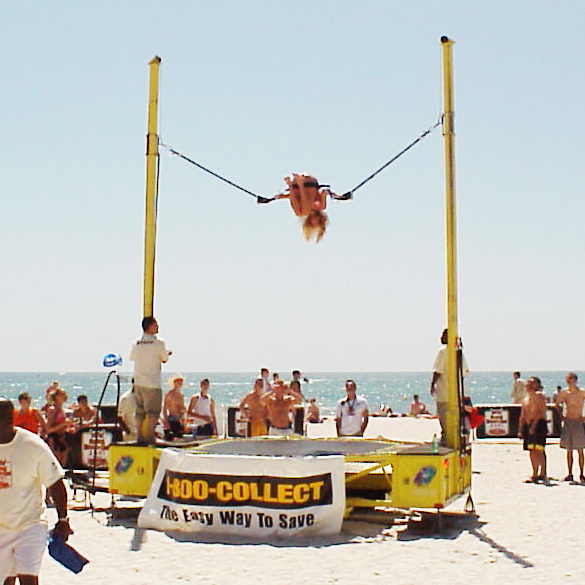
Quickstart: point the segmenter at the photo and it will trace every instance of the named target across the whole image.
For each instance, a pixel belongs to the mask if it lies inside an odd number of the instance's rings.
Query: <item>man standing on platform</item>
[[[369,422],[369,409],[368,404],[365,398],[356,394],[357,389],[356,384],[353,380],[348,379],[346,382],[346,389],[347,397],[338,401],[335,414],[335,421],[338,436],[362,436]]]
[[[521,404],[524,399],[526,395],[526,383],[523,379],[522,381],[520,372],[515,371],[513,375],[514,380],[511,395],[514,404]]]
[[[437,413],[440,421],[442,432],[442,437],[441,442],[444,443],[446,439],[445,433],[446,431],[448,400],[448,366],[447,353],[448,331],[446,328],[441,335],[441,343],[445,346],[440,349],[435,359],[430,387],[430,392],[436,401]],[[469,372],[465,357],[461,355],[462,365],[461,363],[463,377],[467,376]]]
[[[58,520],[52,531],[66,540],[71,532],[67,516],[67,492],[62,480],[63,470],[48,446],[40,437],[24,429],[13,427],[13,403],[9,400],[0,397],[0,584],[14,585],[18,576],[21,585],[38,585],[38,577],[47,540],[47,525],[41,518],[44,511],[41,486],[45,486],[58,514]]]
[[[567,458],[568,474],[565,478],[565,481],[573,481],[573,450],[577,450],[580,472],[580,482],[585,483],[584,465],[585,431],[584,426],[583,407],[585,400],[585,391],[577,386],[577,375],[571,372],[566,375],[566,380],[568,387],[560,392],[555,402],[555,407],[559,409],[561,404],[565,404],[565,412],[562,418],[562,427],[560,447],[567,450]]]
[[[172,352],[167,350],[163,340],[157,339],[158,323],[154,317],[150,316],[142,319],[143,336],[134,343],[129,359],[134,362],[134,395],[136,411],[136,420],[138,439],[138,444],[155,444],[155,429],[161,412],[162,402],[161,364],[167,362]],[[146,416],[148,426],[147,434],[144,435],[143,423]]]

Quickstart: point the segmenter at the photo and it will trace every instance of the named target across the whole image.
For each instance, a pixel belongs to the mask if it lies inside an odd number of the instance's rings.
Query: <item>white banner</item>
[[[138,520],[139,527],[161,530],[246,535],[254,537],[334,534],[340,532],[345,506],[344,458],[340,456],[298,457],[227,456],[223,455],[193,454],[176,450],[164,449],[152,486]]]

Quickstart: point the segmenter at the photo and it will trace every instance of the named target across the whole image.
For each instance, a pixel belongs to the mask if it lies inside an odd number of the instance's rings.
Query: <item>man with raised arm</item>
[[[278,380],[272,384],[272,390],[261,399],[266,408],[266,413],[270,426],[269,431],[269,435],[280,436],[290,436],[292,433],[292,425],[291,412],[294,406],[302,403],[302,397],[299,392],[287,387],[283,380]]]
[[[526,483],[536,483],[540,481],[547,482],[545,448],[548,429],[546,418],[547,403],[539,377],[530,377],[526,384],[526,396],[522,403],[522,409],[519,424],[519,438],[524,439],[524,450],[529,451],[533,474],[531,478]]]
[[[565,411],[562,417],[562,427],[560,447],[567,450],[567,458],[568,474],[565,478],[565,481],[573,481],[573,450],[577,450],[580,472],[580,482],[585,483],[584,465],[585,431],[584,425],[583,408],[585,400],[585,391],[581,389],[577,386],[577,375],[571,372],[566,375],[566,380],[568,387],[560,392],[555,401],[555,407],[558,408],[564,404]]]
[[[58,514],[58,520],[52,531],[66,540],[71,532],[67,516],[67,492],[62,480],[63,470],[48,446],[40,437],[24,429],[13,427],[13,403],[8,399],[0,398],[0,584],[15,585],[17,576],[21,585],[39,585],[38,577],[47,539],[47,524],[41,518],[44,511],[42,487],[45,486]]]

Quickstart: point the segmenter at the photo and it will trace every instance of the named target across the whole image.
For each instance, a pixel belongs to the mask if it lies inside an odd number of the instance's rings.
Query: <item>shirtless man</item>
[[[524,449],[529,451],[533,473],[531,478],[525,481],[528,483],[547,482],[545,448],[548,431],[546,416],[547,406],[540,379],[536,377],[531,377],[526,384],[527,395],[523,401],[519,425],[520,431],[518,437],[524,440]]]
[[[312,423],[320,423],[321,421],[319,409],[316,403],[316,398],[309,398],[307,405],[307,422]]]
[[[420,401],[418,394],[413,395],[413,400],[411,404],[410,413],[411,416],[417,416],[425,414],[429,414],[428,410],[425,404]]]
[[[263,397],[262,402],[265,406],[268,419],[270,423],[269,435],[278,436],[290,436],[292,433],[292,423],[290,413],[294,406],[302,403],[302,398],[299,392],[287,387],[285,383],[281,380],[277,380],[273,385],[272,391]]]
[[[215,410],[215,401],[208,393],[210,385],[209,379],[205,378],[200,382],[200,392],[192,397],[189,404],[188,414],[195,418],[195,427],[193,432],[194,436],[210,436],[218,434]]]
[[[185,412],[184,397],[182,390],[184,379],[182,376],[178,375],[169,379],[169,384],[172,384],[172,389],[166,393],[164,397],[162,410],[164,427],[165,439],[170,440],[183,437],[183,428],[182,419]]]
[[[262,436],[268,434],[268,429],[266,419],[266,408],[262,400],[264,393],[263,389],[265,381],[261,378],[257,378],[255,382],[253,390],[246,394],[239,406],[240,411],[248,420],[250,424],[250,437]]]
[[[584,465],[585,431],[584,426],[583,407],[585,400],[585,391],[581,389],[577,386],[577,375],[571,372],[566,375],[566,380],[568,387],[560,392],[555,402],[555,408],[560,408],[561,403],[565,405],[565,411],[562,417],[562,427],[560,447],[567,450],[567,458],[568,474],[564,481],[573,481],[573,450],[577,450],[580,472],[580,482],[585,483]]]
[[[89,405],[88,401],[88,397],[84,395],[79,395],[77,399],[78,406],[74,409],[72,414],[73,418],[79,420],[79,424],[83,426],[90,425],[95,422],[96,410]]]

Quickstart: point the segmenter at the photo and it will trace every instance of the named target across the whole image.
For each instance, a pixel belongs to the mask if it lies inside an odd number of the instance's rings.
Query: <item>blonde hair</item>
[[[305,219],[303,223],[303,232],[306,240],[309,241],[314,238],[316,243],[319,243],[325,234],[329,222],[326,212],[315,210],[310,213]],[[317,219],[315,226],[313,223],[313,219]]]

